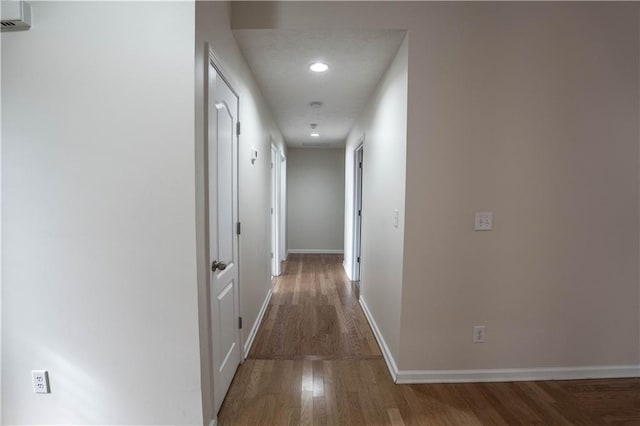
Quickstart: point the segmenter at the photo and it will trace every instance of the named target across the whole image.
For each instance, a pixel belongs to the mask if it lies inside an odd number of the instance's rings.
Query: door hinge
[[[359,162],[359,168],[362,169],[362,162]]]
[[[239,121],[238,121],[236,126],[236,130],[238,137],[241,133],[241,125]]]
[[[241,317],[239,317],[239,328],[242,329],[243,327],[243,318]]]
[[[273,169],[274,165],[272,161],[270,164],[271,169]]]
[[[358,211],[358,216],[361,216],[361,210]]]
[[[274,212],[273,208],[270,208],[270,213],[273,214]]]
[[[357,263],[360,263],[360,257],[357,257]]]
[[[274,254],[272,253],[270,255],[272,260],[274,258]]]
[[[241,233],[241,224],[239,221],[237,224],[236,231],[237,235],[240,235]]]

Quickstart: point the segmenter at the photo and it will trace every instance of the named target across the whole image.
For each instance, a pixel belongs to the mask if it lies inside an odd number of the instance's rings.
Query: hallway
[[[637,379],[458,384],[410,385],[395,385],[391,379],[374,337],[358,304],[356,291],[343,272],[341,255],[290,255],[282,275],[274,279],[273,294],[248,359],[240,366],[218,416],[218,425],[431,425],[444,424],[457,425],[574,424],[591,425],[640,422],[640,409],[638,402],[640,383]]]
[[[253,359],[293,359],[313,361],[344,359],[381,359],[382,356],[364,315],[358,304],[356,291],[344,273],[342,265],[342,255],[309,255],[291,254],[286,264],[284,274],[274,279],[275,283],[272,297],[249,357]]]

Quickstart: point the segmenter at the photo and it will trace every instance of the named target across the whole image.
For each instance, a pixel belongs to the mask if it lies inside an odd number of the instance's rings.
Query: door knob
[[[227,265],[223,262],[219,262],[215,260],[212,262],[211,269],[212,271],[221,270],[219,271],[225,270]]]

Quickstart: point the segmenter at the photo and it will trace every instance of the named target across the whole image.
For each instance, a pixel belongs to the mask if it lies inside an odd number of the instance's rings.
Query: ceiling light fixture
[[[315,62],[309,65],[310,70],[317,73],[321,73],[326,71],[330,68],[329,67],[328,65],[322,62]]]
[[[312,101],[314,102],[310,102],[310,105],[313,110],[315,110],[316,114],[316,118],[315,122],[310,123],[311,133],[310,132],[310,137],[315,138],[321,137],[317,129],[319,126],[320,113],[320,109],[322,106],[322,102],[316,101]]]

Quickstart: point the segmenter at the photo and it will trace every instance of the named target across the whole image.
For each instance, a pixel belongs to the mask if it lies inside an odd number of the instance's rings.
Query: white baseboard
[[[387,366],[394,382],[398,384],[443,383],[503,382],[555,380],[599,379],[610,378],[631,378],[640,377],[640,365],[589,366],[581,367],[516,368],[510,369],[445,370],[399,370],[395,361],[364,299],[361,295],[360,304],[382,351]]]
[[[248,356],[249,352],[253,343],[259,327],[263,318],[272,295],[272,289],[269,289],[267,294],[256,319],[253,325],[248,338],[246,342],[245,342],[243,354],[245,360]]]
[[[401,384],[430,383],[454,383],[477,382],[503,382],[526,381],[591,379],[606,378],[627,378],[640,376],[640,365],[624,365],[620,366],[559,367],[539,368],[497,369],[465,370],[399,370],[396,383]]]
[[[288,249],[288,254],[342,254],[345,252],[341,249],[290,249],[289,251]]]
[[[209,424],[209,426],[217,426],[217,418],[215,418],[211,420]]]
[[[398,368],[389,348],[372,315],[368,308],[364,298],[360,294],[359,302],[370,325],[373,331],[375,337],[381,349],[386,363],[392,378],[394,382],[398,382]]]

